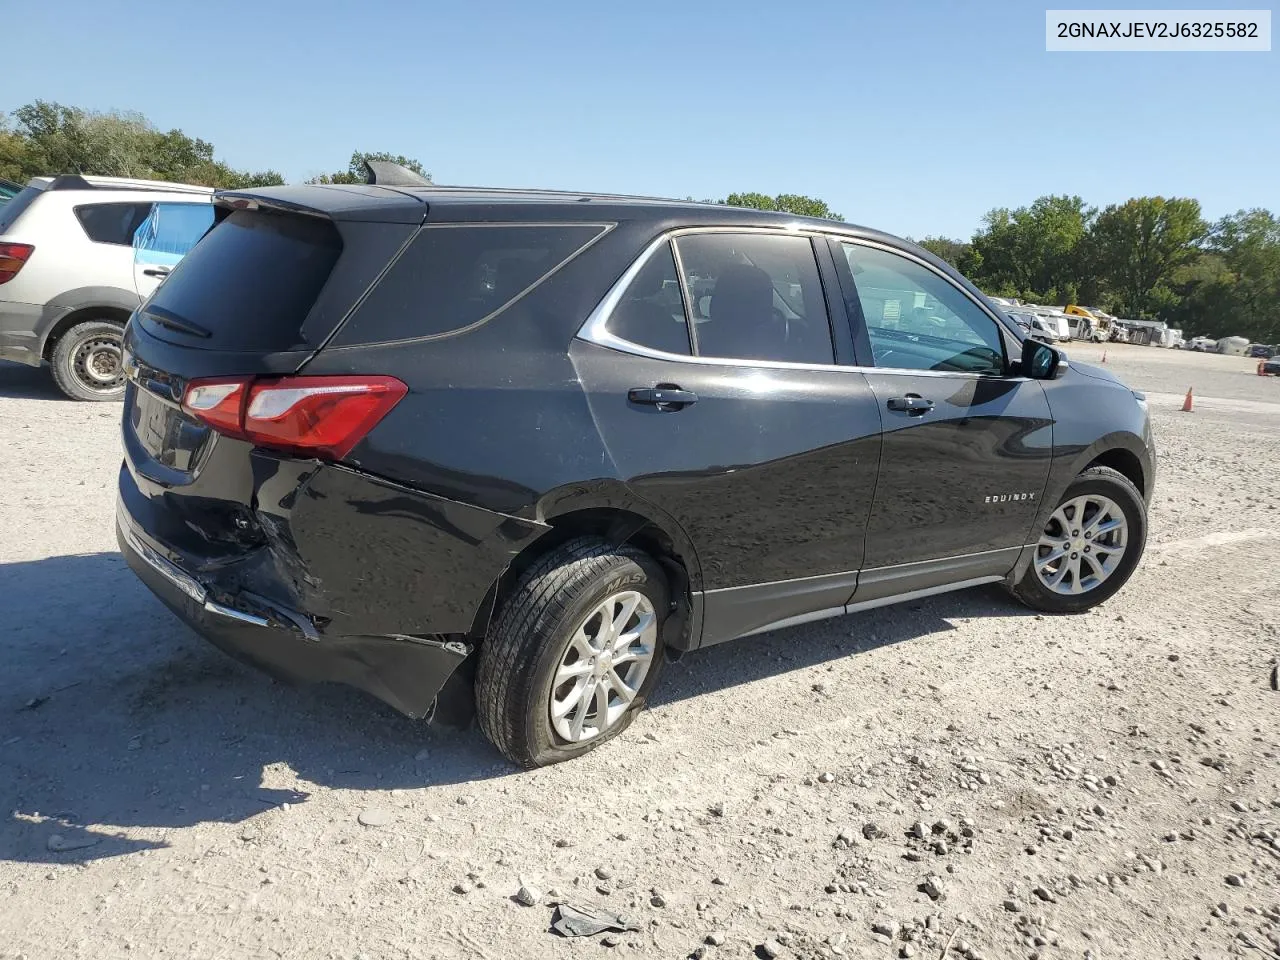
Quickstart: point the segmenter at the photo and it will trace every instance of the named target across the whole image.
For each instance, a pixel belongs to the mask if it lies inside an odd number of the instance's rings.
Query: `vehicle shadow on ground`
[[[50,400],[59,400],[71,402],[54,384],[48,368],[42,367],[38,368],[8,361],[0,361],[0,398]]]
[[[516,774],[472,724],[463,729],[413,722],[362,693],[333,685],[298,688],[278,684],[222,655],[188,630],[141,586],[117,553],[98,553],[0,565],[0,593],[6,609],[0,624],[0,771],[0,860],[59,863],[100,859],[167,845],[159,831],[209,822],[239,823],[271,807],[309,802],[309,791],[295,787],[292,772],[305,784],[372,791],[463,783]],[[1010,612],[1009,605],[990,594],[972,592],[766,634],[703,651],[668,666],[654,703],[667,704],[951,627],[946,618]],[[131,828],[149,828],[147,839],[125,834]]]

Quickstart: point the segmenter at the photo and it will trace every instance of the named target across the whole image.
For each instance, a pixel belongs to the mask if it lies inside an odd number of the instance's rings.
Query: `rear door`
[[[1008,373],[1008,338],[993,315],[940,270],[908,253],[872,241],[832,240],[832,249],[855,321],[855,340],[870,366],[866,375],[885,423],[878,485],[868,524],[864,570],[854,602],[1008,571],[1026,539],[1046,483],[1053,450],[1052,417],[1040,383]]]
[[[214,220],[214,206],[210,203],[190,203],[160,202],[155,204],[147,217],[133,234],[134,265],[133,270],[135,287],[139,296],[145,300],[212,225]]]
[[[74,252],[74,267],[67,267],[77,279],[76,286],[106,285],[126,291],[132,287],[132,244],[135,233],[151,212],[153,205],[151,200],[115,201],[77,203],[73,209],[74,215],[84,233],[92,243],[88,247],[77,245],[66,253],[68,257]]]
[[[849,366],[851,343],[838,299],[835,341],[821,277],[836,284],[826,245],[797,234],[720,230],[685,232],[657,241],[620,281],[588,323],[570,350],[613,464],[632,489],[677,522],[694,543],[704,580],[704,644],[726,640],[784,620],[842,607],[856,582],[879,457],[880,417],[864,374]]]

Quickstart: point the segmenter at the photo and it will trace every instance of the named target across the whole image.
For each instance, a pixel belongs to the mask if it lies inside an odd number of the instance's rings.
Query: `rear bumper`
[[[412,718],[427,717],[441,688],[471,650],[463,643],[403,636],[332,636],[320,634],[311,618],[251,594],[223,595],[206,580],[184,569],[147,537],[120,500],[117,506],[117,540],[127,563],[157,597],[195,631],[223,651],[278,678],[292,683],[339,682],[367,691]]]
[[[38,330],[43,325],[42,320],[45,310],[43,306],[10,301],[0,301],[0,360],[12,361],[39,367],[41,360],[42,337]]]

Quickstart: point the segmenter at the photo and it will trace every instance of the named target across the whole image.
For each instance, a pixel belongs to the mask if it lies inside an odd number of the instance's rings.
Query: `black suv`
[[[508,758],[530,768],[582,754],[624,730],[653,688],[662,658],[758,632],[981,584],[1004,582],[1019,600],[1045,612],[1080,612],[1112,596],[1131,575],[1144,549],[1155,462],[1146,400],[1101,369],[1070,362],[1055,348],[1029,339],[965,279],[920,247],[851,225],[720,206],[611,196],[421,186],[396,175],[390,184],[280,187],[219,195],[217,223],[129,322],[124,343],[128,377],[118,509],[119,543],[133,570],[185,621],[222,649],[287,679],[352,683],[415,718],[430,715],[448,679],[473,685],[480,726]]]

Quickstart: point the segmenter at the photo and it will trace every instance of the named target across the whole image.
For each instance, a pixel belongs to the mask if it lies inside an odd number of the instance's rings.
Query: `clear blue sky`
[[[986,209],[1025,204],[1044,193],[1077,193],[1098,206],[1146,193],[1198,197],[1210,219],[1246,206],[1280,207],[1280,53],[1045,53],[1043,4],[808,0],[763,4],[720,0],[420,2],[377,0],[134,4],[66,0],[27,4],[2,26],[0,111],[40,98],[96,109],[125,108],[214,143],[220,157],[239,167],[280,169],[290,181],[345,166],[352,149],[388,150],[420,158],[437,182],[556,187],[716,199],[739,189],[821,196],[848,219],[901,234],[969,236]]]

